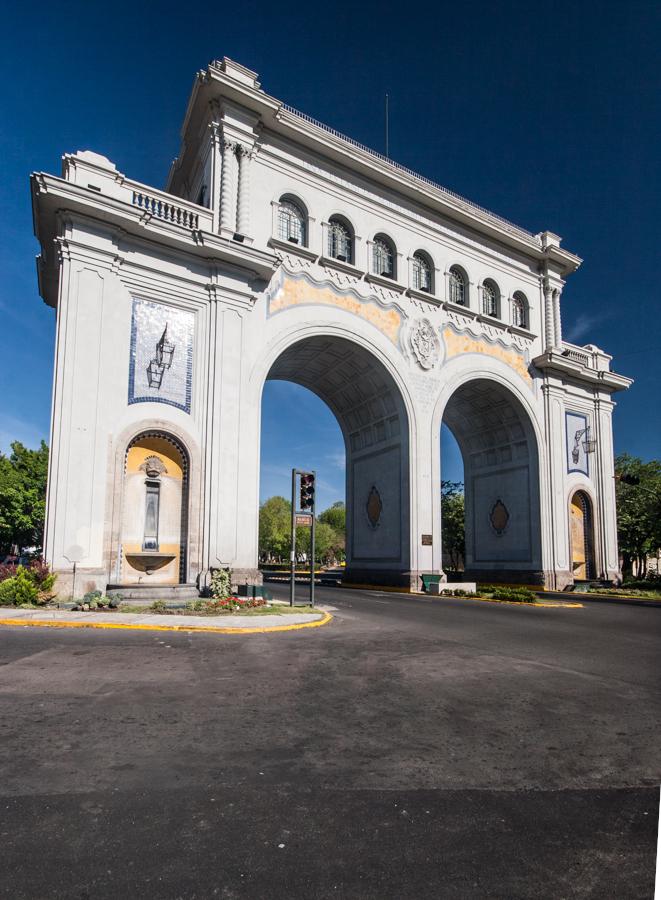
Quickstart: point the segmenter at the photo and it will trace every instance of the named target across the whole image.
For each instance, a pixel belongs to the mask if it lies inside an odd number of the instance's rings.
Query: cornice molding
[[[556,375],[564,379],[568,376],[577,381],[599,386],[611,392],[619,391],[628,389],[633,382],[633,379],[608,371],[594,369],[579,362],[572,360],[555,350],[548,350],[531,361],[535,367],[546,374]]]

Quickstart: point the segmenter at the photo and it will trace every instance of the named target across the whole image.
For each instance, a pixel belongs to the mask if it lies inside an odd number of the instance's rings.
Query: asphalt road
[[[541,609],[319,588],[318,600],[338,607],[333,624],[321,629],[265,636],[0,628],[0,897],[14,900],[120,898],[203,900],[210,898],[546,898],[652,898],[659,803],[661,682],[659,661],[661,610],[593,603],[580,610]]]

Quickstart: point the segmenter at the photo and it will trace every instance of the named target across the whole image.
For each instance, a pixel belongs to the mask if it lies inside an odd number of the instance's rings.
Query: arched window
[[[278,214],[278,236],[280,240],[287,241],[298,244],[302,246],[306,246],[306,214],[300,205],[290,198],[282,197],[279,203]]]
[[[329,219],[328,230],[328,255],[332,258],[351,263],[353,262],[353,240],[352,233],[347,223],[336,217]]]
[[[512,300],[512,325],[522,328],[528,328],[528,307],[527,300],[524,294],[518,291],[514,293]]]
[[[500,295],[499,290],[494,281],[488,279],[483,283],[482,292],[482,311],[484,315],[496,318],[498,317],[498,311]]]
[[[413,256],[412,261],[412,287],[416,290],[429,293],[433,293],[432,266],[430,261],[426,254],[418,250]]]
[[[463,271],[457,266],[451,266],[449,274],[449,301],[457,305],[463,306],[467,305],[467,280]]]
[[[395,278],[395,251],[393,246],[389,239],[383,235],[377,235],[374,240],[372,251],[372,273],[390,278]]]

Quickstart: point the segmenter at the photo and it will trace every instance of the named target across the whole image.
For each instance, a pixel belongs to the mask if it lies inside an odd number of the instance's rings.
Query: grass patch
[[[139,607],[123,604],[119,612],[130,614],[185,616],[195,616],[200,618],[238,616],[244,617],[263,616],[275,616],[297,614],[301,613],[305,614],[320,613],[318,609],[307,606],[296,606],[292,608],[288,606],[262,606],[254,608],[247,608],[236,610],[220,610],[177,608],[167,607],[154,609],[150,607],[141,606]]]
[[[626,585],[615,588],[605,588],[589,587],[587,592],[592,593],[624,598],[631,597],[639,599],[661,600],[661,590],[657,589],[641,589]]]

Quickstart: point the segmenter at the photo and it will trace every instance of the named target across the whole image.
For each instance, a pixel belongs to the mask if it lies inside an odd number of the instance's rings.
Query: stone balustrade
[[[206,218],[194,204],[189,204],[177,198],[175,203],[172,196],[151,191],[147,194],[144,190],[132,189],[132,204],[155,217],[190,230],[197,230],[201,227],[205,230],[211,230],[211,212],[208,211],[208,222],[202,220]]]

